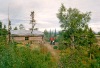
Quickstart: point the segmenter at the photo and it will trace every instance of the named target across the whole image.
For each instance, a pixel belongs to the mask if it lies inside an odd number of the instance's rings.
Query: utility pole
[[[32,33],[34,29],[34,27],[36,24],[34,18],[34,11],[30,13],[32,14],[30,15],[31,17],[30,23],[32,24]]]
[[[8,8],[8,42],[10,42],[10,32],[11,26],[11,22],[9,18],[9,6]]]

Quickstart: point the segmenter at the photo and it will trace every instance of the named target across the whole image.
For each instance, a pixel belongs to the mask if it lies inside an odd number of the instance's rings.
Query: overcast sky
[[[12,23],[12,27],[19,26],[19,24],[23,24],[27,30],[28,29],[31,28],[30,19],[31,18],[30,15],[31,11],[34,11],[35,13],[35,17],[36,23],[37,23],[35,27],[39,28],[40,31],[44,31],[44,29],[51,30],[49,29],[54,30],[56,28],[58,30],[62,29],[60,27],[59,21],[56,16],[57,12],[58,14],[58,10],[60,7],[62,2],[64,4],[66,8],[76,8],[80,10],[82,12],[90,12],[90,11],[92,12],[91,17],[91,21],[89,22],[89,26],[96,32],[100,31],[100,7],[99,9],[100,4],[100,0],[0,0],[0,20],[4,23],[2,24],[6,24],[7,26],[8,21],[7,23],[8,15],[8,6],[9,4],[9,9],[10,19]]]

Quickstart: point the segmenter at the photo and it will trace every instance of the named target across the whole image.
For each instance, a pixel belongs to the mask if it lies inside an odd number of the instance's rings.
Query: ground
[[[45,43],[44,45],[52,55],[54,57],[57,59],[59,59],[59,51],[58,53],[59,50],[54,49],[53,46],[55,45],[50,45],[49,43]]]
[[[39,49],[37,48],[41,47],[43,52],[50,52],[53,58],[55,58],[57,61],[59,58],[60,50],[54,49],[53,46],[57,46],[57,44],[53,45],[50,45],[50,43],[46,42],[45,43],[41,45],[37,44],[37,45],[35,44],[31,44],[30,48],[31,46],[31,49]]]

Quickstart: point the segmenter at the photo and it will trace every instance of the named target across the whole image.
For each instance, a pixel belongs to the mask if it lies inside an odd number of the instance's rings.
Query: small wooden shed
[[[43,42],[43,38],[44,34],[40,31],[36,30],[30,31],[32,30],[12,30],[10,31],[11,35],[11,41],[14,41],[23,43],[27,44],[25,43],[39,43]]]

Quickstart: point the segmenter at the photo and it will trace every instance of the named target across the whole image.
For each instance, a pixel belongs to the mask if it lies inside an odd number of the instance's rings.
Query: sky
[[[23,24],[28,31],[29,27],[30,29],[31,27],[30,21],[31,19],[30,15],[33,10],[35,13],[35,17],[34,15],[37,24],[36,25],[36,26],[34,27],[39,28],[40,31],[44,31],[45,29],[49,31],[51,28],[51,30],[55,30],[56,29],[57,31],[61,30],[59,20],[56,15],[58,13],[58,9],[60,8],[62,2],[64,4],[67,9],[71,7],[72,8],[76,8],[80,10],[80,11],[85,13],[86,12],[92,12],[91,15],[91,19],[89,23],[89,27],[91,27],[93,31],[98,32],[100,31],[100,7],[99,9],[100,4],[100,0],[0,0],[0,21],[4,22],[2,23],[8,25],[8,5],[9,7],[9,17],[11,21],[12,25],[12,28],[16,27],[15,26],[19,27],[20,24]]]

